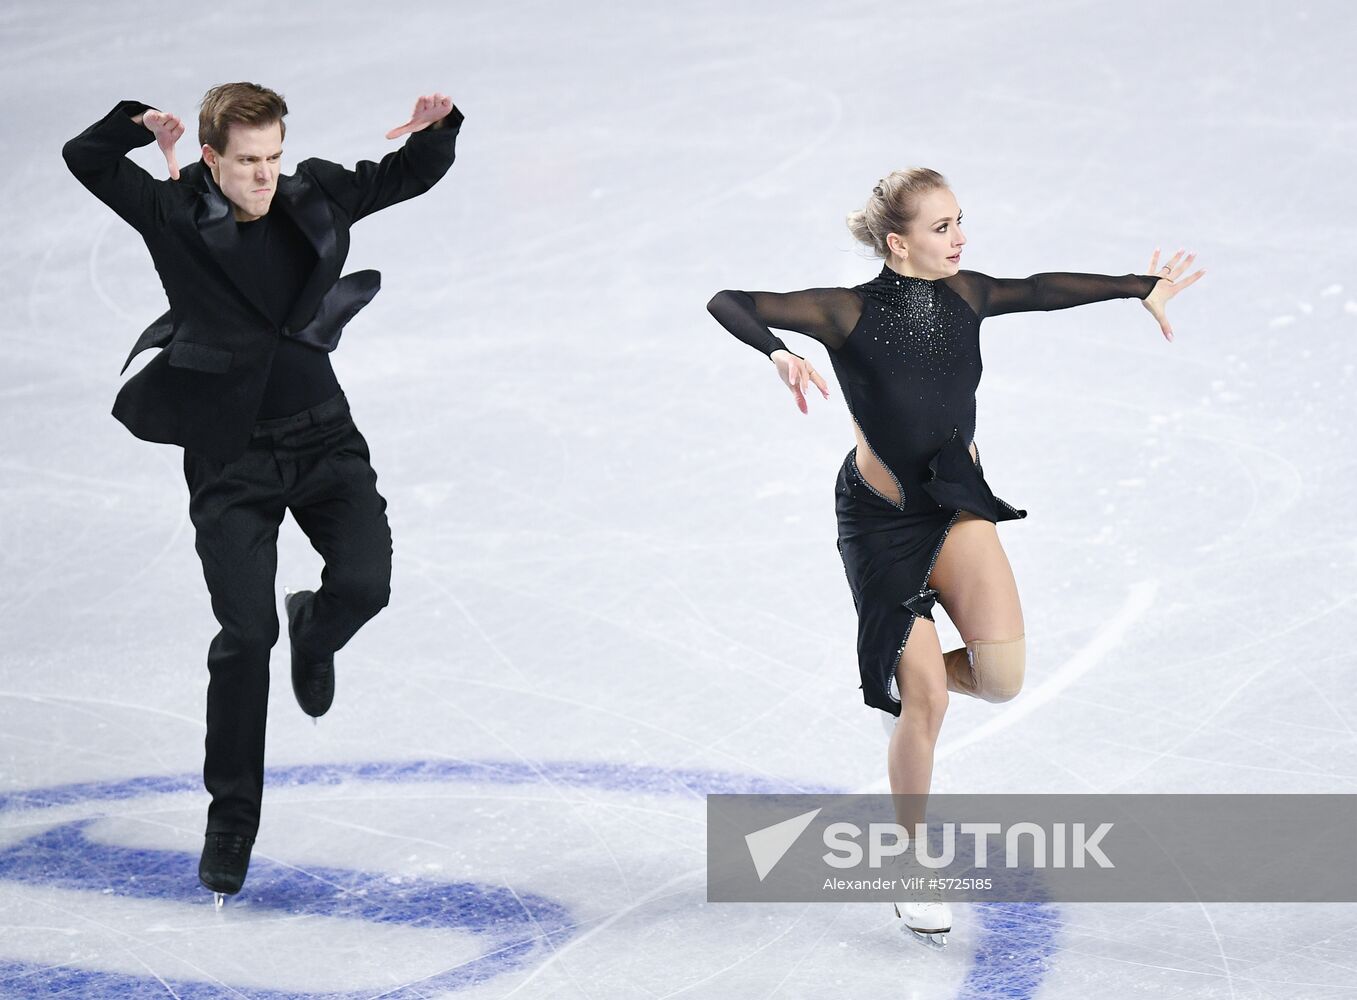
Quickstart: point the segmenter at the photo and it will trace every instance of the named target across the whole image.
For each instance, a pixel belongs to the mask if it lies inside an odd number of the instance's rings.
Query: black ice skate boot
[[[305,713],[315,719],[325,714],[333,702],[335,684],[333,655],[320,661],[308,658],[293,641],[291,645],[291,674],[293,691],[298,703]],[[288,620],[290,640],[296,615],[305,600],[313,596],[313,591],[302,590],[288,593],[285,597],[285,608]]]
[[[199,881],[214,893],[216,907],[222,907],[224,896],[236,894],[242,887],[248,868],[254,838],[243,834],[224,832],[210,832],[205,835],[205,843],[199,866]]]

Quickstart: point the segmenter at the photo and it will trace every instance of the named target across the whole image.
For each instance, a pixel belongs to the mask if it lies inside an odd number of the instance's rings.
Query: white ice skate
[[[904,927],[915,939],[928,946],[939,949],[945,948],[947,943],[946,935],[951,931],[952,919],[950,907],[945,901],[937,900],[919,902],[899,902],[894,904],[897,917],[901,918]]]
[[[937,949],[945,948],[947,942],[946,934],[952,929],[952,915],[950,905],[942,899],[941,890],[937,883],[937,872],[922,867],[911,859],[898,864],[897,872],[902,888],[894,906],[896,915],[913,938],[924,944]]]

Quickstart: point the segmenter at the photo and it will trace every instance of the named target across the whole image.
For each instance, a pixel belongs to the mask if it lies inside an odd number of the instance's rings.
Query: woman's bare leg
[[[949,618],[961,633],[963,641],[1008,639],[1024,634],[1024,624],[1017,586],[1011,566],[999,540],[995,524],[963,511],[943,543],[928,583],[939,592],[939,598]]]
[[[1013,698],[1022,684],[1025,667],[1024,623],[1016,582],[993,523],[963,512],[944,542],[929,582],[939,593],[939,601],[969,647],[949,651],[943,655],[949,689],[995,702]]]
[[[915,620],[897,666],[897,679],[903,707],[888,748],[888,774],[893,795],[918,797],[897,801],[898,821],[909,829],[922,820],[931,780],[934,751],[948,703],[949,667],[965,670],[965,649],[950,652],[945,659],[933,622],[920,618]],[[1014,639],[1024,635],[1024,623],[1014,574],[999,541],[995,524],[963,510],[949,530],[927,583],[939,592],[939,601],[965,641]],[[889,494],[888,474],[876,459],[855,422],[859,471],[878,491]],[[973,461],[977,455],[973,444],[970,449]],[[955,682],[952,689],[964,689]]]
[[[1009,639],[1024,635],[1024,626],[1016,582],[993,523],[963,511],[948,533],[928,581],[939,592],[939,600],[965,641]],[[888,772],[893,795],[920,796],[918,802],[901,802],[907,813],[898,820],[908,828],[922,820],[922,803],[930,788],[934,751],[948,703],[948,675],[935,624],[921,618],[915,620],[896,670],[902,705],[901,717],[893,732],[888,752]]]
[[[934,623],[920,617],[914,621],[896,670],[902,705],[901,716],[893,732],[888,753],[888,769],[897,820],[913,837],[926,820],[935,748],[948,703],[948,687],[985,696],[999,690],[1004,679],[997,671],[987,678],[999,682],[986,684],[983,666],[987,658],[977,652],[973,671],[965,649],[943,655]],[[1023,624],[1016,584],[993,523],[963,512],[955,521],[941,547],[928,582],[939,592],[939,600],[966,641],[1022,637]],[[949,909],[936,897],[921,908],[911,903],[895,910],[918,935],[925,936],[916,921],[952,923]]]
[[[898,663],[896,675],[901,699],[901,714],[892,734],[888,750],[888,772],[892,795],[911,797],[897,800],[897,822],[912,831],[916,823],[923,822],[927,795],[931,781],[934,750],[948,703],[947,679],[936,629],[931,621],[919,617],[914,622]]]

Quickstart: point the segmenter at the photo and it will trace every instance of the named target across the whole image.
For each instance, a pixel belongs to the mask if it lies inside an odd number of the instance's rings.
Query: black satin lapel
[[[280,178],[274,204],[288,215],[316,252],[317,260],[287,319],[287,326],[294,328],[306,322],[315,312],[319,302],[330,286],[339,267],[332,263],[338,245],[335,236],[335,226],[328,202],[314,186],[298,175]]]
[[[239,239],[231,205],[205,169],[202,173],[203,196],[199,201],[195,218],[196,227],[213,258],[250,305],[262,316],[267,317],[257,301],[258,292],[253,286],[248,276],[237,264],[239,245]]]
[[[345,276],[338,280],[321,301],[313,319],[304,327],[291,333],[292,338],[326,351],[334,351],[344,327],[380,290],[380,273],[374,270],[362,270]]]

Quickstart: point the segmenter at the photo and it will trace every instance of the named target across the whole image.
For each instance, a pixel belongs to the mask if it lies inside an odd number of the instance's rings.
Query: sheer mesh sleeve
[[[841,347],[861,315],[863,304],[861,293],[845,288],[822,288],[785,293],[727,290],[717,293],[708,304],[708,312],[739,340],[768,355],[774,351],[787,349],[783,341],[772,332],[771,328],[794,331],[812,337],[834,350]]]
[[[961,271],[947,283],[958,292],[981,318],[1015,312],[1057,310],[1117,298],[1146,298],[1160,278],[1153,276],[1129,274],[1119,276],[1062,272],[1039,273],[1024,279],[998,279],[973,271]]]

